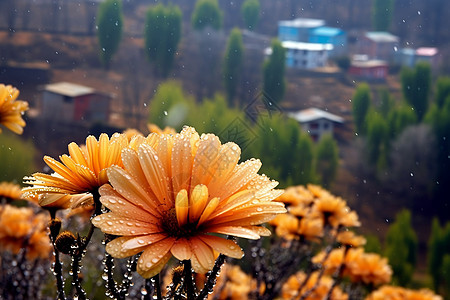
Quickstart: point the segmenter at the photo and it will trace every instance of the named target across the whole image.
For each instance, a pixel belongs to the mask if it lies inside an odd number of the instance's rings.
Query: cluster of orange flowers
[[[431,291],[427,289],[416,290],[412,290],[401,287],[396,286],[392,286],[386,285],[388,286],[383,286],[377,290],[371,293],[365,300],[383,300],[387,299],[392,300],[441,300],[444,299],[440,296],[435,294]]]
[[[249,275],[242,271],[242,269],[237,265],[225,264],[222,268],[220,275],[218,276],[216,285],[214,291],[209,295],[208,299],[246,300],[251,298],[250,296],[257,288],[256,280]],[[199,286],[203,286],[203,282],[200,282]]]
[[[100,192],[100,202],[111,211],[95,217],[91,222],[104,232],[118,237],[107,244],[106,251],[116,258],[128,257],[142,252],[137,265],[137,272],[147,279],[158,274],[172,256],[181,261],[190,260],[195,273],[205,273],[213,268],[215,257],[214,251],[236,258],[242,258],[243,252],[235,242],[221,237],[225,235],[254,239],[271,233],[265,228],[259,225],[272,219],[278,214],[286,211],[283,204],[272,200],[281,195],[282,191],[273,189],[278,183],[257,173],[262,163],[255,158],[239,164],[240,148],[234,143],[221,144],[217,136],[210,134],[199,135],[192,127],[185,127],[179,134],[152,133],[147,138],[137,134],[129,140],[124,134],[115,134],[110,139],[103,133],[98,140],[91,136],[86,139],[86,146],[80,147],[74,143],[69,144],[69,155],[60,156],[61,163],[47,156],[43,160],[56,172],[52,175],[36,173],[25,182],[34,186],[23,189],[26,195],[54,193],[76,195]],[[57,202],[64,208],[74,203],[70,196],[65,202]],[[56,202],[46,201],[48,207]]]
[[[300,299],[301,297],[306,300],[325,299],[330,291],[333,284],[333,279],[328,276],[320,276],[318,271],[316,271],[311,274],[307,274],[302,271],[300,271],[290,277],[283,285],[281,295],[281,299]],[[334,287],[331,292],[330,299],[343,300],[348,300],[348,295],[342,291],[339,287]]]
[[[275,227],[277,235],[288,240],[297,239],[302,240],[317,241],[324,236],[324,230],[339,230],[345,227],[350,227],[361,226],[357,214],[349,208],[344,200],[339,197],[335,197],[327,191],[318,186],[312,185],[308,185],[306,189],[304,186],[296,186],[287,188],[284,194],[275,200],[285,203],[288,208],[289,212],[278,216],[269,223]]]
[[[342,248],[333,249],[325,259],[326,254],[322,251],[313,258],[312,261],[317,264],[322,264],[325,269],[325,273],[330,275],[334,274],[340,267],[342,276],[348,276],[352,282],[362,282],[365,284],[371,284],[375,286],[382,284],[389,283],[392,275],[392,270],[389,265],[387,259],[375,253],[365,253],[363,248],[352,248],[350,249],[342,247]]]
[[[20,92],[15,88],[9,85],[0,84],[0,124],[6,127],[12,131],[18,134],[23,134],[23,128],[26,124],[22,117],[23,113],[28,109],[28,103],[25,101],[16,100]],[[0,132],[1,134],[1,127]]]
[[[19,185],[9,182],[0,182],[0,200],[5,198],[6,202],[9,202],[20,198],[22,193]]]
[[[49,258],[51,247],[47,232],[47,225],[49,218],[43,214],[35,214],[32,208],[26,207],[20,208],[7,204],[0,207],[0,250],[10,252],[16,255],[23,249],[25,250],[25,255],[28,260],[34,260],[39,258],[44,259]]]

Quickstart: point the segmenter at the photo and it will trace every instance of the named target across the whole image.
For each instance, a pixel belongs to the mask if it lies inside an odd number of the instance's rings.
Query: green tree
[[[144,31],[145,45],[145,50],[148,58],[155,66],[155,70],[160,74],[166,76],[171,69],[181,36],[182,14],[178,6],[171,5],[167,6],[161,4],[151,7],[147,10],[145,27]]]
[[[380,95],[380,99],[379,110],[382,116],[386,118],[393,108],[394,108],[395,102],[394,100],[387,89],[385,88],[379,90]]]
[[[186,124],[188,124],[196,128],[198,132],[205,133],[213,133],[217,135],[223,143],[232,141],[239,145],[243,152],[243,156],[247,156],[245,152],[247,147],[251,141],[252,136],[251,125],[245,118],[245,114],[243,111],[236,108],[230,108],[225,98],[221,94],[216,94],[211,99],[205,98],[201,103],[197,104],[190,110]]]
[[[372,110],[369,113],[367,117],[367,152],[369,163],[373,165],[378,167],[378,169],[383,169],[387,164],[387,157],[389,138],[389,129],[386,121],[379,113]]]
[[[280,114],[275,114],[270,117],[260,117],[255,128],[255,142],[253,143],[250,151],[252,156],[260,158],[263,163],[262,171],[267,174],[272,178],[276,178],[284,186],[296,184],[305,184],[315,182],[317,177],[314,168],[314,150],[313,143],[309,135],[301,130],[300,126],[294,119],[286,118]]]
[[[192,25],[195,30],[201,30],[207,27],[210,27],[216,30],[221,29],[222,25],[222,12],[218,4],[218,0],[197,0],[191,19]]]
[[[36,152],[35,148],[32,142],[26,141],[19,137],[10,133],[4,132],[0,134],[0,181],[6,181],[18,183],[22,182],[24,176],[30,175],[36,169],[34,161],[34,156]]]
[[[282,45],[281,42],[276,39],[274,39],[271,46],[272,52],[269,58],[264,62],[263,67],[263,91],[275,102],[279,103],[283,98],[285,91],[285,85],[286,87],[285,78],[285,50]]]
[[[337,170],[339,161],[338,146],[336,142],[332,136],[328,134],[323,136],[320,140],[317,146],[316,153],[316,170],[321,180],[322,185],[326,188],[329,188],[331,183],[334,179],[336,175]]]
[[[238,28],[235,28],[231,31],[230,36],[228,41],[223,64],[223,72],[224,82],[227,98],[230,104],[232,104],[235,97],[243,62],[243,55],[244,49],[242,39],[242,34]]]
[[[352,99],[352,106],[355,129],[355,132],[360,135],[365,135],[366,131],[365,120],[371,104],[371,100],[370,89],[366,83],[361,83],[363,84],[358,85]]]
[[[448,193],[448,187],[450,184],[450,174],[448,171],[450,168],[450,160],[448,159],[450,156],[450,138],[450,95],[445,100],[443,106],[440,108],[435,104],[431,106],[424,120],[430,124],[431,124],[436,138],[437,144],[436,150],[437,152],[436,158],[438,166],[436,176],[433,181],[436,182],[434,196],[435,203],[433,205],[435,211],[438,215],[445,216],[444,210],[446,212]]]
[[[395,108],[390,111],[387,118],[389,126],[389,133],[392,139],[397,136],[408,126],[415,124],[417,121],[417,116],[414,111],[409,105],[405,103]]]
[[[443,261],[442,266],[442,272],[444,279],[444,295],[446,295],[448,299],[449,296],[450,298],[450,254],[445,254],[442,261]]]
[[[408,103],[413,107],[417,115],[419,121],[421,121],[426,113],[428,108],[428,98],[430,90],[431,80],[431,72],[430,65],[427,63],[421,62],[416,65],[414,69],[406,68],[402,69],[401,78],[403,94]]]
[[[100,57],[103,64],[108,69],[112,58],[112,57],[117,51],[121,40],[123,23],[122,4],[121,0],[106,0],[100,4],[97,17],[98,35],[100,50]]]
[[[259,0],[245,0],[242,4],[241,8],[241,12],[245,25],[246,29],[248,29],[252,31],[254,30],[259,20],[260,6]]]
[[[411,224],[411,213],[407,210],[403,210],[396,215],[396,219],[394,223],[390,225],[386,236],[386,255],[393,270],[393,281],[401,286],[405,286],[410,283],[417,260],[417,251],[418,243],[417,236]]]
[[[393,13],[394,5],[394,0],[374,0],[372,8],[372,19],[373,29],[376,31],[388,31],[390,27]]]
[[[194,100],[190,97],[186,96],[182,88],[180,83],[173,81],[168,81],[160,84],[150,103],[150,107],[149,122],[157,125],[162,128],[168,126],[180,129],[187,119],[189,112],[194,104]]]
[[[433,280],[433,286],[435,291],[438,291],[439,285],[441,281],[441,275],[442,255],[444,251],[443,246],[443,231],[440,226],[438,218],[434,218],[432,222],[431,231],[430,237],[428,243],[428,255],[427,260],[428,266],[428,270]]]
[[[433,287],[436,292],[438,292],[441,285],[445,282],[446,293],[450,296],[450,290],[448,286],[449,274],[449,261],[450,253],[450,221],[443,227],[440,226],[438,218],[434,218],[432,222],[431,232],[428,244],[428,255],[427,260],[428,266],[428,270],[433,280]]]
[[[382,253],[382,249],[381,244],[379,238],[375,235],[371,234],[367,234],[365,235],[366,241],[366,245],[365,243],[364,248],[365,252],[370,253],[376,253],[380,254]]]
[[[436,88],[435,103],[436,103],[438,107],[442,107],[444,104],[445,100],[449,95],[450,97],[450,77],[439,77],[437,81]]]

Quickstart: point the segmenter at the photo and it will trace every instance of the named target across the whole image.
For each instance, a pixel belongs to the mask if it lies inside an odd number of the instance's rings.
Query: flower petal
[[[113,240],[107,244],[105,250],[112,256],[116,258],[125,258],[136,254],[142,251],[146,246],[141,247],[137,248],[127,249],[129,250],[122,249],[122,245],[129,240],[133,239],[133,237],[118,237]]]
[[[182,238],[175,241],[175,242],[171,249],[171,253],[172,253],[174,257],[181,261],[190,259],[192,255],[191,247],[189,242],[185,239]]]
[[[154,218],[159,216],[158,212],[150,208],[149,206],[142,202],[131,202],[124,198],[113,189],[109,184],[104,184],[99,190],[101,196],[100,199],[101,203],[111,210],[111,211],[117,215],[146,222],[154,223],[158,221]]]
[[[149,234],[160,233],[162,229],[160,228],[159,224],[150,223],[146,223],[141,221],[136,221],[136,219],[126,218],[122,216],[119,216],[111,212],[97,216],[91,220],[95,226],[100,228],[102,232],[115,235],[133,236]]]
[[[258,159],[250,159],[236,166],[232,173],[231,177],[227,181],[223,187],[222,192],[217,196],[224,199],[235,193],[250,182],[252,181],[255,176],[259,176],[257,174],[262,165],[261,161]],[[261,184],[259,188],[263,187]]]
[[[186,131],[182,131],[181,133],[176,135],[172,151],[172,159],[171,163],[172,173],[172,185],[174,194],[183,189],[189,190],[192,168],[192,163],[193,159],[192,155],[191,142],[192,132]]]
[[[151,268],[147,270],[142,269],[138,264],[137,268],[137,272],[144,278],[151,278],[161,272],[161,271],[173,255],[169,252],[168,252]]]
[[[212,134],[206,134],[201,137],[200,141],[199,146],[195,155],[193,164],[191,184],[191,189],[199,184],[204,184],[207,186],[215,172],[216,162],[219,151],[221,145],[220,141],[218,137]]]
[[[250,239],[259,239],[260,237],[258,234],[251,230],[242,226],[225,226],[220,225],[216,226],[208,227],[208,232],[214,233],[218,233],[240,237]]]
[[[192,250],[198,260],[198,261],[203,268],[207,270],[211,270],[213,268],[215,261],[214,254],[212,248],[206,244],[200,239],[198,237],[194,237],[190,239],[190,241]]]
[[[234,143],[230,142],[221,146],[219,152],[217,160],[217,164],[215,167],[215,171],[213,177],[208,185],[209,194],[213,197],[218,197],[222,190],[224,185],[228,180],[237,164],[240,157],[241,151],[239,147]]]
[[[117,166],[112,166],[107,169],[108,177],[112,185],[116,191],[131,202],[134,203],[141,203],[146,206],[148,212],[156,211],[161,213],[161,208],[157,205],[160,203],[155,203],[155,199],[149,195],[145,193],[145,189],[140,186],[137,181],[132,178],[127,171]]]
[[[220,237],[209,235],[199,235],[199,238],[208,245],[209,245],[215,250],[227,256],[238,259],[242,258],[244,256],[244,252],[242,250],[234,241],[225,239]]]
[[[154,149],[150,146],[146,144],[139,145],[138,154],[139,160],[143,172],[147,181],[147,186],[151,188],[156,197],[158,205],[169,208],[172,206],[169,199],[171,199],[168,188],[169,180],[163,167]]]
[[[207,204],[208,196],[208,190],[206,186],[202,184],[195,186],[191,193],[189,201],[190,201],[189,217],[189,221],[192,223],[198,221],[205,208]]]
[[[154,243],[156,243],[162,240],[167,237],[167,234],[163,233],[158,233],[156,234],[152,234],[141,236],[135,237],[127,241],[122,244],[122,250],[127,250],[144,247]]]
[[[150,271],[155,270],[159,270],[156,274],[160,271],[159,267],[163,262],[165,264],[172,255],[169,251],[175,242],[175,238],[167,238],[152,244],[146,247],[144,251],[140,257],[137,264],[137,269],[138,273],[145,277],[143,274],[148,275]]]

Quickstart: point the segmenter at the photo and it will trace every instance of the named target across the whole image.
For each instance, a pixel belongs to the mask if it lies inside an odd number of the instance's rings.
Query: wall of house
[[[52,119],[60,121],[72,121],[74,117],[74,99],[70,97],[66,97],[62,95],[47,91],[43,91],[42,108],[42,117],[49,119]]]
[[[311,50],[287,49],[286,54],[286,64],[288,67],[310,69],[325,66],[327,62],[328,58],[328,54],[326,50],[315,51]]]
[[[310,134],[311,138],[315,141],[316,141],[320,140],[321,136],[328,133],[333,134],[334,125],[332,121],[325,119],[319,119],[310,122],[306,122],[301,124],[302,129]]]

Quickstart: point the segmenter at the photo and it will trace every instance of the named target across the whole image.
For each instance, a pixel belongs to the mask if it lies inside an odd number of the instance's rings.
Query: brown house
[[[352,61],[351,65],[348,71],[349,74],[356,77],[370,81],[385,81],[388,74],[388,66],[387,62],[379,60],[365,60],[359,61],[355,60],[357,61]]]
[[[393,59],[395,54],[398,50],[399,46],[399,39],[398,37],[387,32],[366,32],[358,41],[357,46],[358,54],[363,54],[367,55],[369,59],[373,59],[389,61]]]
[[[92,88],[76,84],[65,82],[60,82],[51,84],[45,85],[43,92],[41,117],[48,119],[52,119],[56,121],[72,122],[76,121],[97,122],[106,122],[109,120],[111,96],[96,91]]]

